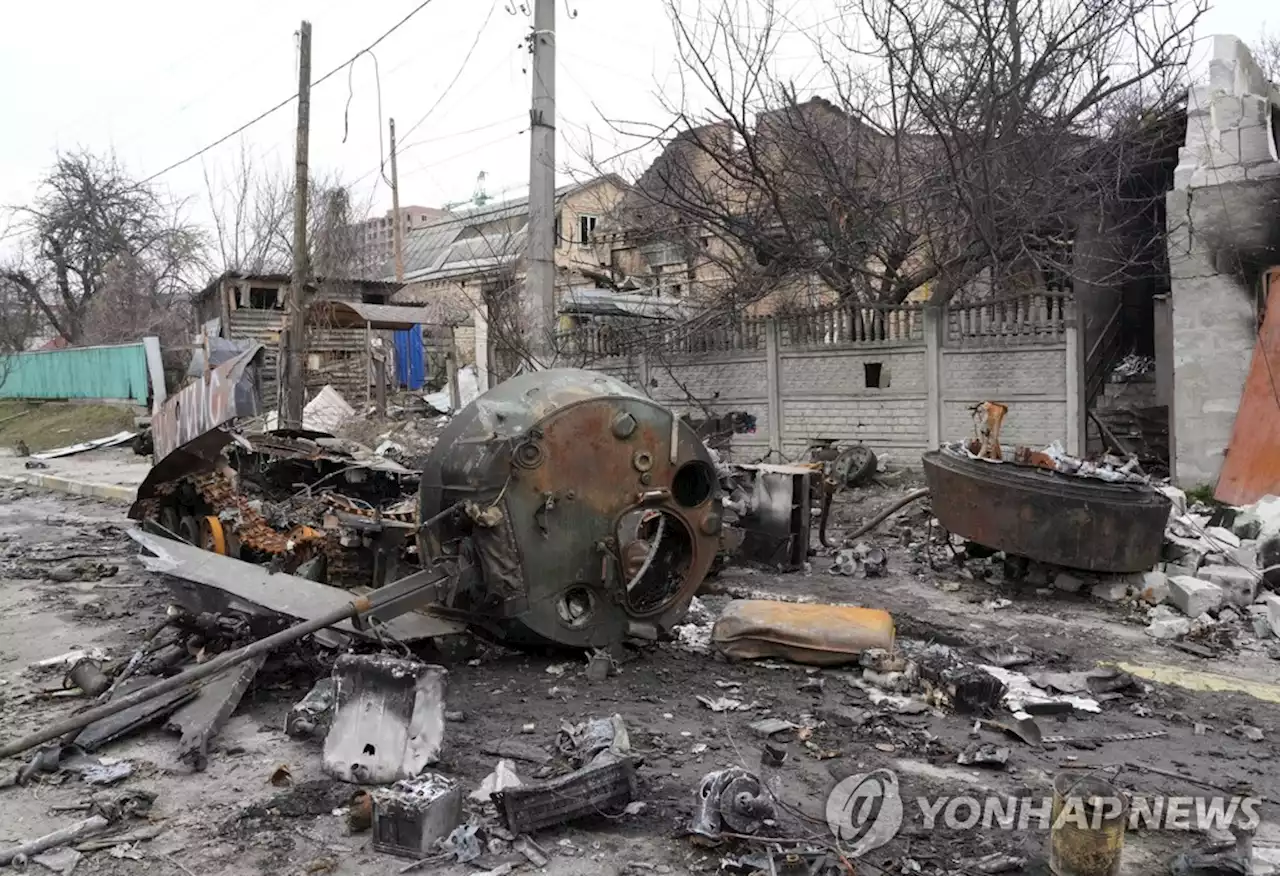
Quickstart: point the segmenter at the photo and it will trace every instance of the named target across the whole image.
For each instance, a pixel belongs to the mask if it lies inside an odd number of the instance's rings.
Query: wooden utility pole
[[[395,122],[393,118],[389,121],[390,133],[390,153],[391,183],[393,218],[393,244],[395,275],[397,282],[404,282],[403,240],[398,185]]]
[[[529,220],[527,235],[527,270],[526,283],[533,311],[539,315],[532,326],[535,358],[548,364],[556,322],[554,290],[555,274],[554,254],[555,166],[555,0],[535,0],[533,32],[531,36],[532,66]]]
[[[285,428],[301,428],[305,398],[304,370],[306,317],[308,298],[306,289],[309,273],[309,260],[307,234],[309,173],[308,165],[311,70],[311,23],[303,20],[300,28],[299,61],[298,114],[296,139],[294,213],[293,268],[286,309],[288,325],[281,339],[282,378],[280,382],[279,417]]]

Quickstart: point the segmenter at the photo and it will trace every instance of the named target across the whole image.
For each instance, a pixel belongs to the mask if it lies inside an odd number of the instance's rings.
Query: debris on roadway
[[[1015,635],[1019,613],[1062,605],[1131,623],[1143,645],[1202,662],[1275,638],[1280,612],[1268,575],[1280,561],[1280,499],[1239,510],[1199,505],[1123,458],[1072,459],[1058,445],[1038,450],[1000,445],[1008,405],[981,404],[974,438],[925,455],[923,489],[866,446],[816,442],[805,461],[736,463],[704,441],[701,429],[611,376],[565,368],[521,375],[450,410],[447,395],[404,402],[398,426],[353,439],[365,417],[330,388],[314,400],[307,430],[267,429],[258,388],[261,347],[225,352],[151,418],[156,462],[129,513],[137,562],[31,550],[4,560],[27,579],[88,588],[132,573],[149,575],[170,606],[122,651],[74,641],[21,672],[34,702],[79,704],[0,741],[15,763],[13,785],[80,789],[85,800],[59,828],[0,846],[0,858],[71,868],[88,855],[160,860],[166,822],[148,823],[153,766],[131,746],[154,730],[189,784],[217,783],[242,753],[237,719],[252,711],[261,737],[289,752],[260,768],[219,835],[306,842],[310,857],[288,860],[305,871],[427,872],[457,864],[488,873],[525,872],[589,854],[601,869],[621,826],[664,846],[669,859],[617,861],[616,872],[852,873],[860,861],[838,830],[820,826],[832,787],[855,776],[887,775],[925,794],[974,795],[1050,785],[1064,770],[1101,770],[1170,736],[1216,734],[1215,743],[1268,752],[1274,737],[1261,712],[1197,709],[1195,725],[1173,714],[1186,705],[1138,672],[1051,650],[1044,619]],[[997,833],[915,834],[867,857],[909,873],[1014,872],[1049,848]],[[1134,762],[1128,792],[1170,776]],[[893,597],[914,575],[930,596],[914,603]],[[274,709],[269,723],[257,719],[264,698]]]

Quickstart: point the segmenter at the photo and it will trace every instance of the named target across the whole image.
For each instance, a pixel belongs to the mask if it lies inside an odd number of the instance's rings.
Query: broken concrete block
[[[1220,623],[1227,624],[1234,624],[1240,620],[1240,616],[1233,608],[1225,608],[1220,611],[1217,619]]]
[[[1255,636],[1260,639],[1265,639],[1275,634],[1275,630],[1272,626],[1269,615],[1267,606],[1263,604],[1254,604],[1246,608]]]
[[[1068,571],[1061,571],[1056,574],[1053,581],[1053,585],[1056,589],[1070,593],[1075,593],[1081,590],[1086,582],[1082,578]]]
[[[1180,515],[1186,513],[1187,503],[1187,498],[1184,491],[1171,485],[1157,486],[1156,489],[1172,502],[1171,515]]]
[[[1239,547],[1240,543],[1240,538],[1233,533],[1232,531],[1220,526],[1210,526],[1205,531],[1207,536],[1214,542],[1227,547]]]
[[[1214,583],[1189,576],[1180,575],[1169,579],[1169,602],[1186,616],[1194,618],[1211,611],[1215,611],[1221,607],[1223,600],[1223,590]]]
[[[443,740],[444,724],[444,692],[447,673],[443,667],[381,655],[343,654],[334,665],[335,703],[332,724],[324,743],[323,764],[325,772],[336,779],[361,784],[386,784],[417,776],[438,759]]]
[[[1092,596],[1103,601],[1114,603],[1122,601],[1128,597],[1130,588],[1129,581],[1123,577],[1117,577],[1104,580],[1094,585],[1090,592]]]
[[[1155,620],[1145,629],[1147,635],[1157,640],[1166,641],[1178,639],[1188,634],[1192,627],[1192,622],[1184,617]]]
[[[1250,512],[1242,512],[1236,515],[1231,528],[1233,533],[1242,540],[1248,540],[1257,539],[1261,532],[1263,520],[1259,516]]]
[[[1139,590],[1139,596],[1146,603],[1152,605],[1159,605],[1167,601],[1169,596],[1169,588],[1168,577],[1164,572],[1152,571],[1142,574],[1142,584]]]
[[[1256,542],[1245,541],[1238,547],[1229,549],[1228,555],[1235,565],[1251,570],[1258,568],[1258,550]]]
[[[1256,596],[1258,582],[1253,571],[1229,565],[1205,566],[1199,572],[1199,577],[1216,585],[1222,589],[1223,603],[1242,607],[1252,604]]]
[[[462,820],[462,793],[457,782],[439,774],[426,773],[416,778],[397,782],[389,788],[379,788],[372,791],[372,845],[375,851],[417,860],[426,858],[436,851],[436,844],[450,835]]]
[[[1160,570],[1164,572],[1167,578],[1171,578],[1184,575],[1194,577],[1198,567],[1193,567],[1188,564],[1182,564],[1171,562],[1166,563],[1162,563]]]

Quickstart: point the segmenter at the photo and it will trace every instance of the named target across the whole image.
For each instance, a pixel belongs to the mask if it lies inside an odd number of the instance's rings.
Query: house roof
[[[288,273],[255,273],[236,271],[226,271],[211,280],[197,295],[197,299],[202,299],[212,294],[225,280],[236,280],[274,284],[289,283],[293,276]],[[309,285],[313,289],[319,286],[330,285],[355,285],[366,291],[377,291],[393,294],[403,288],[404,284],[390,280],[377,280],[327,277],[313,277]]]
[[[406,282],[445,279],[497,270],[524,254],[529,209],[527,196],[473,209],[411,231],[404,240],[404,276]],[[581,183],[566,184],[555,189],[557,201],[605,181],[610,181],[623,188],[627,187],[626,182],[613,173]],[[384,267],[384,277],[394,278],[392,264]]]
[[[368,304],[355,302],[322,300],[312,304],[311,311],[324,313],[337,327],[363,327],[367,325],[375,329],[405,329],[432,322],[433,313],[429,308],[397,305]]]
[[[603,288],[579,289],[570,289],[562,298],[559,308],[561,314],[640,317],[651,319],[675,319],[688,317],[690,309],[682,299],[672,296],[620,292]]]

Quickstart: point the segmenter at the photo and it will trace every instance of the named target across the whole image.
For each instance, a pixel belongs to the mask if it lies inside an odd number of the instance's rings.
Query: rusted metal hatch
[[[1251,504],[1266,495],[1280,493],[1280,304],[1272,308],[1271,303],[1280,301],[1280,266],[1264,273],[1262,287],[1264,316],[1234,423],[1232,436],[1214,495],[1217,500],[1232,505]]]

